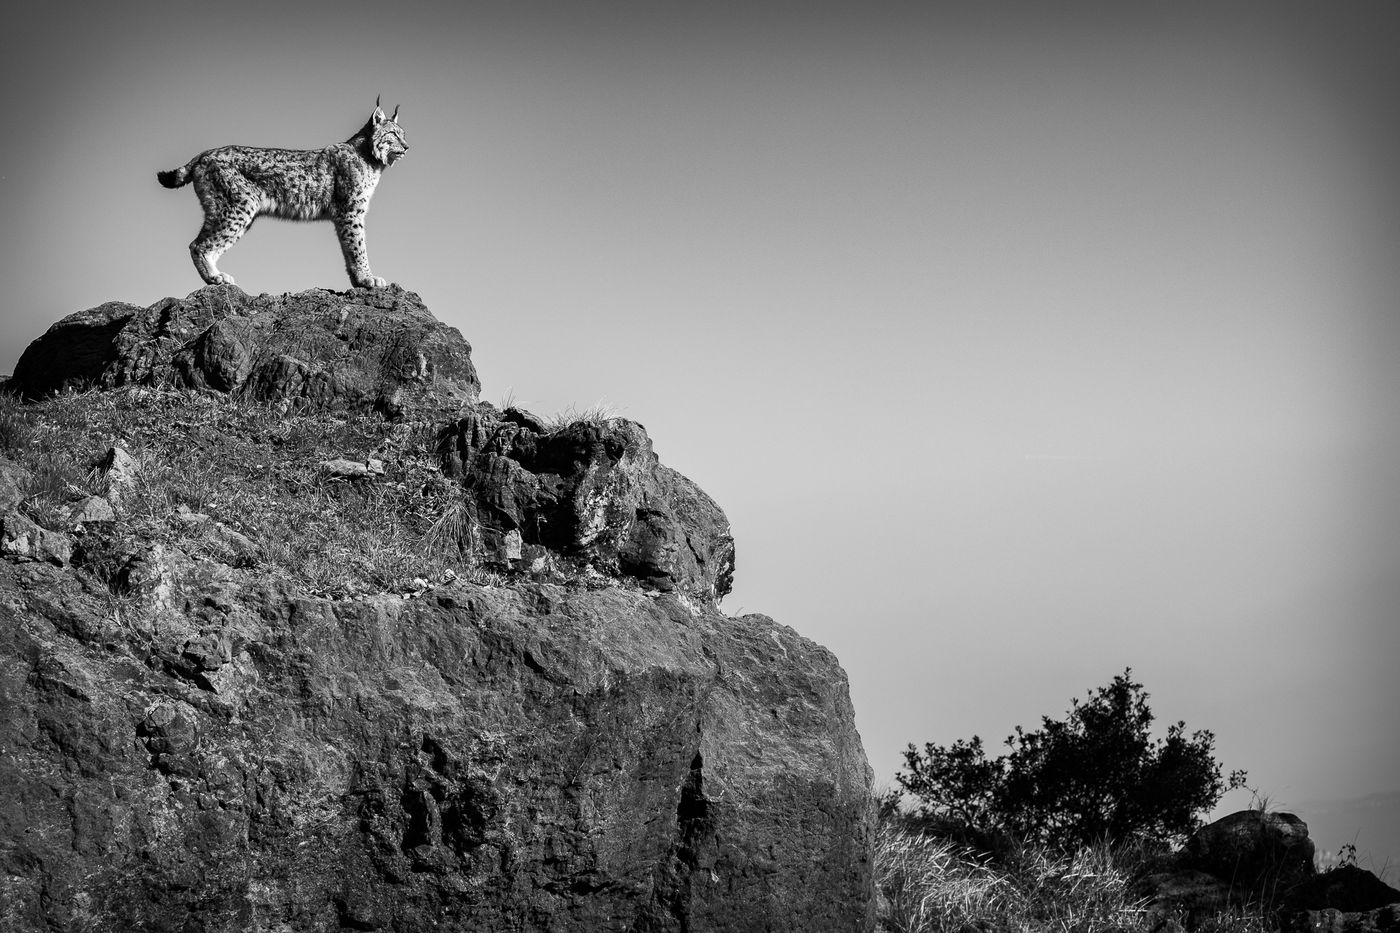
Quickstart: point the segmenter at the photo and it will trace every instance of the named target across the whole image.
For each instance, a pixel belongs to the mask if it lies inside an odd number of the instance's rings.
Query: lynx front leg
[[[385,279],[373,275],[368,262],[365,238],[365,212],[361,210],[337,215],[334,219],[335,226],[345,260],[346,269],[352,284],[357,287],[376,288],[386,287],[387,283]]]

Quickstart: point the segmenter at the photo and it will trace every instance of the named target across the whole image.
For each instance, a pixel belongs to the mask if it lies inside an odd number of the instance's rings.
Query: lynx
[[[367,257],[364,225],[369,202],[384,169],[398,161],[409,150],[397,121],[398,107],[387,119],[378,101],[368,123],[347,141],[316,150],[299,150],[229,146],[204,151],[180,168],[156,174],[161,185],[173,189],[192,182],[204,213],[204,224],[189,249],[199,275],[209,284],[234,284],[234,278],[217,270],[216,261],[247,231],[256,217],[264,215],[293,220],[331,220],[335,225],[351,284],[362,288],[384,287],[387,281],[372,274]]]

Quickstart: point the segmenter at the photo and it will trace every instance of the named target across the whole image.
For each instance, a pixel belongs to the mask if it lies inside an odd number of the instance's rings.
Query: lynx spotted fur
[[[352,285],[362,287],[384,287],[385,279],[372,275],[365,245],[365,221],[369,202],[384,169],[398,161],[408,150],[395,112],[387,118],[377,102],[368,123],[347,141],[316,150],[300,150],[230,146],[207,150],[179,168],[157,173],[158,182],[168,188],[177,188],[192,182],[204,213],[203,227],[189,248],[197,271],[208,284],[234,284],[233,278],[217,269],[217,259],[245,233],[256,217],[265,215],[292,220],[331,220],[335,226]]]

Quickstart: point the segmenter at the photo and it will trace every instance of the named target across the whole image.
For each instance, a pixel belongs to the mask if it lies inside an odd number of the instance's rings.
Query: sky
[[[219,144],[314,148],[348,138],[380,96],[399,111],[411,150],[380,182],[367,223],[373,272],[414,291],[472,343],[485,397],[547,414],[601,404],[646,426],[663,461],[696,480],[729,514],[739,565],[727,612],[764,612],[834,650],[849,674],[858,725],[879,784],[892,784],[905,745],[982,735],[992,746],[1131,666],[1161,721],[1214,730],[1218,757],[1276,805],[1326,822],[1325,849],[1347,842],[1400,871],[1400,679],[1400,97],[1400,5],[1379,0],[1331,4],[1281,2],[693,3],[646,2],[134,3],[26,5],[12,15],[0,76],[14,114],[0,154],[0,372],[55,319],[111,299],[145,305],[201,286],[186,249],[201,220],[192,192],[160,189],[153,176]],[[348,286],[331,227],[262,220],[219,264],[250,293]],[[1237,791],[1220,812],[1250,803]]]

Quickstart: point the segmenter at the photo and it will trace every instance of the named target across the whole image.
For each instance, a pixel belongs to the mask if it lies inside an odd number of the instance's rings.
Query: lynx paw
[[[231,286],[236,284],[234,278],[230,275],[220,272],[214,272],[209,275],[203,277],[208,285],[227,285]]]
[[[375,288],[382,288],[387,286],[387,280],[381,277],[371,275],[359,278],[352,281],[355,287],[374,289]]]

